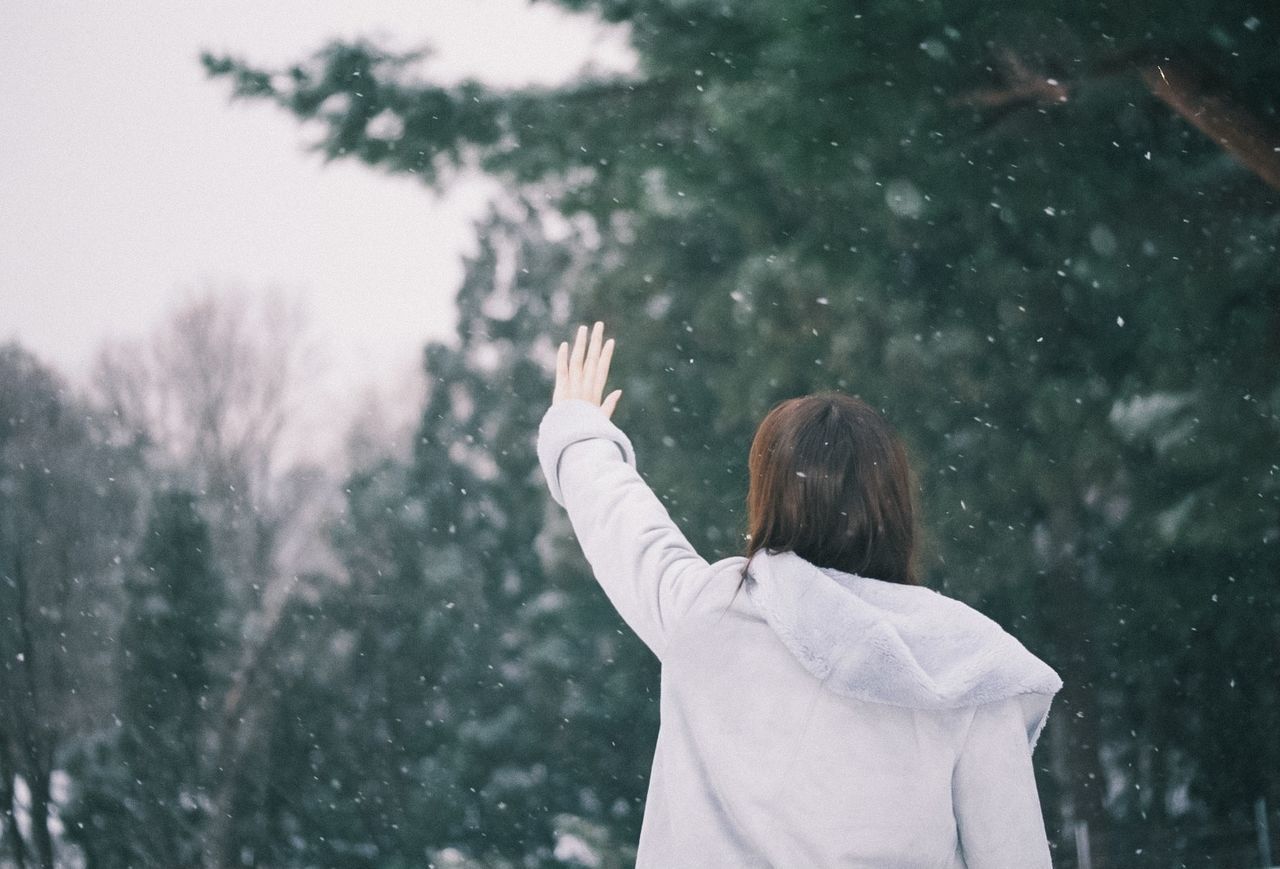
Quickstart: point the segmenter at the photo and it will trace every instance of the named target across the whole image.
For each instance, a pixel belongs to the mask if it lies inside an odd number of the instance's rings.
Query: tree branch
[[[974,89],[951,100],[951,105],[968,105],[995,111],[999,116],[1027,106],[1042,106],[1067,102],[1073,89],[1083,81],[1108,77],[1133,68],[1135,62],[1139,64],[1137,72],[1152,94],[1208,136],[1237,161],[1274,189],[1280,191],[1280,133],[1264,124],[1255,114],[1232,99],[1229,94],[1212,89],[1206,84],[1207,78],[1189,59],[1165,59],[1155,64],[1132,53],[1114,56],[1094,67],[1089,75],[1068,83],[1036,73],[1011,49],[1003,49],[998,62],[1003,82],[999,87]]]
[[[1264,125],[1255,115],[1234,102],[1226,94],[1212,92],[1204,83],[1203,77],[1187,64],[1160,63],[1142,68],[1140,75],[1152,93],[1213,140],[1240,163],[1253,172],[1273,189],[1280,191],[1280,134]]]

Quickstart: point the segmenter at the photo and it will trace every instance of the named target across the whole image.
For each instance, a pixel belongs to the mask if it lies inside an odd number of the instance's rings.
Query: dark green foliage
[[[152,507],[152,518],[138,558],[138,568],[126,579],[127,617],[121,636],[123,697],[122,709],[150,751],[172,757],[173,767],[194,767],[199,756],[197,740],[214,683],[213,662],[225,645],[221,616],[225,601],[222,583],[211,564],[209,530],[198,512],[196,499],[190,492],[172,490],[160,493]]]
[[[326,584],[321,598],[292,606],[272,681],[278,689],[267,742],[239,789],[245,803],[239,833],[259,859],[273,865],[415,866],[439,851],[439,865],[451,865],[448,848],[477,857],[484,866],[551,865],[557,831],[590,830],[589,838],[623,855],[639,833],[640,807],[657,721],[656,664],[624,627],[564,539],[565,519],[550,512],[531,439],[551,386],[537,357],[546,355],[545,323],[557,319],[550,296],[528,297],[530,288],[554,285],[580,253],[547,243],[532,212],[516,225],[490,221],[462,292],[460,346],[431,345],[424,356],[431,383],[411,464],[385,459],[361,468],[346,481],[347,513],[335,529],[335,546],[344,559],[346,582]],[[524,265],[512,275],[505,269],[504,257]]]
[[[0,851],[18,864],[52,867],[57,855],[49,818],[55,798],[54,779],[63,752],[78,733],[111,711],[115,683],[111,652],[118,627],[117,555],[134,532],[134,486],[141,462],[135,451],[112,444],[105,427],[60,378],[17,344],[0,345]],[[24,807],[31,820],[24,833],[16,822],[20,778],[29,796]]]
[[[210,773],[208,757],[221,671],[226,671],[223,582],[212,564],[209,531],[191,492],[168,490],[156,495],[136,563],[125,581],[126,611],[119,644],[121,693],[117,723],[86,739],[68,763],[78,791],[67,815],[69,837],[83,848],[91,866],[196,866],[202,852],[205,805]]]
[[[840,5],[816,2],[564,2],[629,25],[641,64],[637,76],[510,92],[412,81],[408,62],[367,43],[335,44],[279,76],[228,58],[205,57],[210,74],[232,77],[237,91],[328,125],[322,150],[440,186],[471,162],[510,182],[513,204],[487,225],[460,297],[459,346],[428,348],[430,390],[412,463],[368,468],[349,483],[349,515],[338,539],[351,580],[315,606],[332,624],[280,700],[270,764],[282,796],[244,806],[273,862],[411,863],[450,845],[487,860],[546,862],[557,812],[609,824],[619,842],[634,842],[655,722],[656,668],[592,586],[535,472],[531,440],[549,393],[550,346],[576,321],[604,318],[618,334],[619,422],[635,440],[643,471],[708,558],[739,551],[746,447],[755,423],[776,399],[823,388],[844,388],[883,408],[914,449],[929,530],[926,581],[994,613],[1067,680],[1038,757],[1051,833],[1064,840],[1075,818],[1115,832],[1107,847],[1126,859],[1169,825],[1232,819],[1259,794],[1280,804],[1277,577],[1280,573],[1278,195],[1150,93],[1138,73],[1154,64],[1193,65],[1263,127],[1276,126],[1277,21],[1246,3],[1077,4],[1052,10],[1009,3]],[[528,202],[571,218],[567,237],[548,240]],[[389,111],[404,122],[398,139],[371,134],[368,121]]]

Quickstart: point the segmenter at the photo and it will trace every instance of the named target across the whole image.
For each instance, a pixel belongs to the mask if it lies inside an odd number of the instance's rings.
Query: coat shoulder
[[[737,598],[745,600],[746,596],[741,586],[743,568],[747,560],[741,556],[730,556],[711,563],[706,566],[701,577],[697,580],[700,586],[697,596],[691,603],[687,615],[695,618],[703,614],[722,611]]]

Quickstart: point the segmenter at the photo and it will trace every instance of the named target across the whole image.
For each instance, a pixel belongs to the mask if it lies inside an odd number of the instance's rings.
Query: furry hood
[[[1033,749],[1047,720],[1052,697],[1063,685],[1057,673],[993,620],[968,605],[926,587],[903,585],[817,567],[792,552],[778,553],[760,551],[751,559],[746,590],[773,630],[797,659],[832,691],[860,700],[923,709],[942,709],[973,706],[1018,696],[1023,710],[1030,745]]]

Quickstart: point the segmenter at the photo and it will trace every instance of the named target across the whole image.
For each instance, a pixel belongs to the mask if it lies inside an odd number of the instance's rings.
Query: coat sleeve
[[[682,615],[707,580],[710,569],[673,522],[663,504],[636,471],[634,451],[628,437],[610,421],[599,407],[587,401],[574,399],[555,403],[545,414],[538,430],[538,457],[553,500],[565,507],[577,538],[599,584],[625,622],[661,661],[673,623]]]
[[[1032,751],[1018,697],[977,706],[954,770],[952,788],[954,809],[961,847],[968,869],[1053,869],[1032,762]]]

